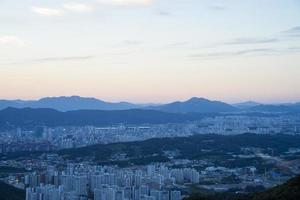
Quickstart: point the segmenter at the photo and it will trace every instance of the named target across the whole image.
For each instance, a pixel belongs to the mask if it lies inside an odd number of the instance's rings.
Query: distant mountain
[[[249,108],[261,105],[260,103],[252,101],[248,101],[244,102],[235,104],[232,105],[240,109],[249,109]]]
[[[148,109],[158,110],[166,112],[177,113],[212,113],[231,112],[235,112],[239,110],[239,109],[223,102],[217,101],[211,101],[207,99],[194,97],[184,102],[179,102],[179,101],[168,104],[166,104],[159,106],[152,107],[148,107]]]
[[[0,111],[0,128],[5,129],[20,127],[50,126],[79,126],[92,125],[97,126],[119,124],[148,124],[171,123],[177,123],[201,119],[204,115],[199,113],[197,114],[189,113],[191,114],[168,113],[159,111],[149,110],[141,110],[137,109],[127,110],[112,111],[94,110],[81,110],[62,112],[53,109],[41,108],[40,109],[26,108],[21,109],[17,108],[7,108]]]
[[[300,112],[300,105],[298,104],[287,104],[283,105],[260,105],[248,108],[247,111],[260,112],[276,112],[281,113]]]
[[[139,108],[143,106],[141,105],[133,104],[125,102],[116,103],[112,103],[99,100],[95,98],[90,98],[75,96],[67,97],[61,96],[63,97],[49,97],[43,98],[39,100],[33,101],[11,100],[12,101],[6,100],[0,100],[0,110],[8,107],[23,108],[29,107],[32,108],[50,108],[55,109],[60,111],[83,110],[83,109],[96,110],[124,110],[128,109]]]
[[[60,111],[87,110],[123,110],[134,109],[153,110],[166,112],[173,113],[214,113],[237,112],[241,111],[250,112],[300,112],[300,103],[290,104],[270,105],[266,105],[251,101],[235,104],[231,105],[220,101],[212,101],[204,98],[200,98],[194,97],[188,100],[183,102],[177,101],[172,103],[166,104],[134,104],[126,102],[120,102],[116,103],[106,102],[95,98],[91,98],[76,96],[65,97],[64,95],[60,97],[48,97],[37,100],[26,101],[24,100],[0,100],[0,110],[10,107],[19,108],[47,108],[54,109]]]
[[[246,102],[234,104],[232,105],[234,106],[242,110],[242,111],[255,112],[278,113],[291,113],[300,112],[300,102],[296,103],[291,103],[273,104],[263,104],[252,101],[248,101]]]

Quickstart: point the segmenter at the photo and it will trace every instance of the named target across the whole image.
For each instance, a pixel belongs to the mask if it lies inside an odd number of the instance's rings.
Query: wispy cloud
[[[247,55],[255,53],[264,53],[272,51],[272,49],[246,49],[248,50],[234,51],[229,51],[219,52],[207,53],[193,54],[188,56],[188,57],[193,58],[218,58],[230,56],[234,56]]]
[[[31,9],[34,13],[44,16],[53,17],[57,17],[62,16],[68,13],[79,13],[90,12],[94,11],[97,7],[97,4],[116,6],[148,6],[153,4],[153,3],[158,0],[96,0],[93,5],[91,4],[82,3],[74,2],[70,2],[63,4],[62,4],[58,7],[54,8],[45,6],[32,6]],[[161,12],[158,14],[163,15],[169,15],[169,13],[165,12]]]
[[[123,6],[146,6],[150,5],[156,1],[154,0],[96,0],[100,3],[108,5]]]
[[[272,55],[276,55],[280,54],[281,56],[282,54],[299,53],[300,51],[300,47],[293,47],[291,48],[280,49],[270,48],[259,48],[249,49],[234,51],[224,51],[220,52],[204,53],[194,54],[188,55],[189,58],[204,59],[214,59],[230,57],[239,56],[255,56]]]
[[[288,33],[300,33],[300,26],[296,26],[294,27],[293,27],[283,32]]]
[[[119,48],[128,47],[126,48],[138,46],[144,44],[144,42],[143,41],[135,40],[126,40],[122,41],[111,46],[115,48]]]
[[[164,16],[171,16],[171,13],[166,11],[160,11],[156,13],[157,15]]]
[[[211,9],[214,10],[225,10],[228,8],[223,4],[220,3],[216,3],[208,7]]]
[[[0,34],[0,45],[11,46],[23,46],[27,43],[24,40],[16,36],[7,35],[1,36]]]
[[[45,7],[33,6],[31,9],[34,13],[45,16],[62,16],[64,14],[63,10],[51,8]]]
[[[300,26],[295,26],[293,27],[292,27],[289,29],[282,32],[282,33],[284,36],[293,37],[300,37]]]
[[[9,62],[0,62],[0,66],[3,65],[20,65],[40,63],[62,62],[74,62],[89,61],[95,59],[102,58],[115,57],[119,57],[126,56],[131,54],[138,53],[138,51],[134,50],[129,51],[127,50],[125,51],[118,51],[108,52],[96,55],[89,55],[77,56],[73,56],[49,57],[43,57],[30,59],[24,60],[16,60]]]
[[[143,44],[143,42],[142,41],[134,40],[126,40],[122,42],[122,45],[131,46],[133,46]]]
[[[76,13],[90,12],[94,10],[94,7],[90,5],[81,3],[72,2],[61,5],[59,8],[43,7],[39,6],[35,6],[31,7],[31,9],[34,13],[45,16],[53,17],[57,17],[65,15],[67,13],[73,13],[78,12]]]
[[[89,60],[95,58],[95,56],[94,56],[88,55],[90,56],[79,56],[63,57],[48,57],[31,60],[34,62],[46,62],[63,61],[74,61]]]
[[[74,62],[87,61],[98,57],[96,56],[88,55],[86,56],[75,56],[57,57],[45,57],[32,59],[15,61],[9,62],[4,62],[0,63],[0,65],[24,65],[37,63],[41,63],[58,62]]]
[[[274,49],[268,48],[259,48],[255,49],[250,49],[242,50],[234,52],[233,51],[233,55],[242,55],[255,54],[257,53],[262,54],[271,53],[278,52]]]
[[[231,41],[225,42],[222,44],[229,45],[236,45],[253,44],[259,44],[272,43],[280,41],[278,40],[280,39],[273,37],[275,38],[238,38]]]
[[[94,7],[93,6],[81,3],[66,3],[68,4],[64,4],[63,7],[65,10],[73,12],[90,12],[94,10]]]
[[[300,51],[300,47],[289,47],[288,50],[293,51]]]
[[[176,42],[170,43],[164,46],[164,48],[169,48],[182,47],[186,46],[190,44],[188,41],[184,41],[180,42]]]

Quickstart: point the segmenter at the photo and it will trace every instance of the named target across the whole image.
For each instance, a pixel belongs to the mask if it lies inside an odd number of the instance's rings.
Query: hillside
[[[255,194],[252,198],[251,196],[250,200],[299,200],[300,198],[300,175],[290,180],[286,183],[282,185],[276,187],[261,193]]]
[[[18,189],[12,186],[6,184],[0,181],[0,200],[24,200],[25,198],[25,191],[23,190]]]
[[[175,157],[179,159],[213,159],[218,165],[230,168],[233,167],[240,167],[252,165],[252,164],[257,166],[259,170],[264,170],[263,165],[263,161],[257,164],[257,160],[262,160],[259,158],[239,159],[228,154],[230,152],[237,155],[242,154],[242,148],[246,148],[251,147],[264,149],[271,148],[274,155],[279,155],[289,150],[289,148],[298,147],[300,142],[300,136],[280,135],[264,135],[248,134],[228,136],[224,136],[211,134],[212,135],[198,135],[190,137],[180,138],[160,138],[143,141],[122,143],[110,144],[101,144],[75,149],[69,149],[60,151],[59,154],[69,159],[84,159],[92,156],[96,162],[106,162],[110,161],[111,156],[115,154],[123,153],[127,154],[129,159],[144,158],[149,158],[143,163],[146,164],[156,161],[157,157],[153,157],[153,155],[159,156],[161,160],[166,160],[167,158],[164,153],[166,151],[177,151],[181,153]],[[119,163],[111,163],[115,165]],[[134,159],[134,164],[136,164]]]
[[[61,112],[56,110],[50,109],[38,109],[26,108],[22,109],[12,108],[8,108],[0,111],[0,128],[5,129],[9,128],[22,127],[47,126],[81,126],[90,125],[99,126],[117,124],[148,124],[171,123],[177,123],[200,119],[204,116],[200,114],[190,114],[168,113],[159,111],[149,110],[140,110],[136,109],[130,110],[110,111],[92,110],[84,110]]]
[[[299,200],[300,198],[300,175],[296,177],[283,184],[260,193],[245,195],[240,195],[229,193],[217,193],[209,195],[200,194],[196,194],[190,197],[185,199],[186,200]]]

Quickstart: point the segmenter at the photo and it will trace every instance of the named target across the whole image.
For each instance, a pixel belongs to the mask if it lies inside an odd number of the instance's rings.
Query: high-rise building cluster
[[[25,176],[25,185],[27,185],[26,194],[26,200],[87,200],[91,198],[95,200],[182,200],[182,195],[180,189],[177,188],[178,185],[182,185],[186,183],[199,183],[199,173],[194,169],[189,168],[179,169],[171,169],[163,165],[157,166],[153,165],[149,165],[139,168],[124,168],[101,166],[95,166],[68,164],[64,170],[60,171],[53,167],[48,167],[45,173],[39,174],[36,172]]]

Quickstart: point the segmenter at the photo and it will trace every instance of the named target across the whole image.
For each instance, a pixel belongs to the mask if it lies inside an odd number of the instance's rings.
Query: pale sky
[[[300,0],[294,0],[0,0],[0,99],[36,99],[47,96],[66,96],[75,95],[95,97],[107,101],[127,101],[139,103],[157,102],[168,102],[176,100],[183,100],[195,96],[225,101],[229,103],[250,100],[266,103],[300,101]]]

